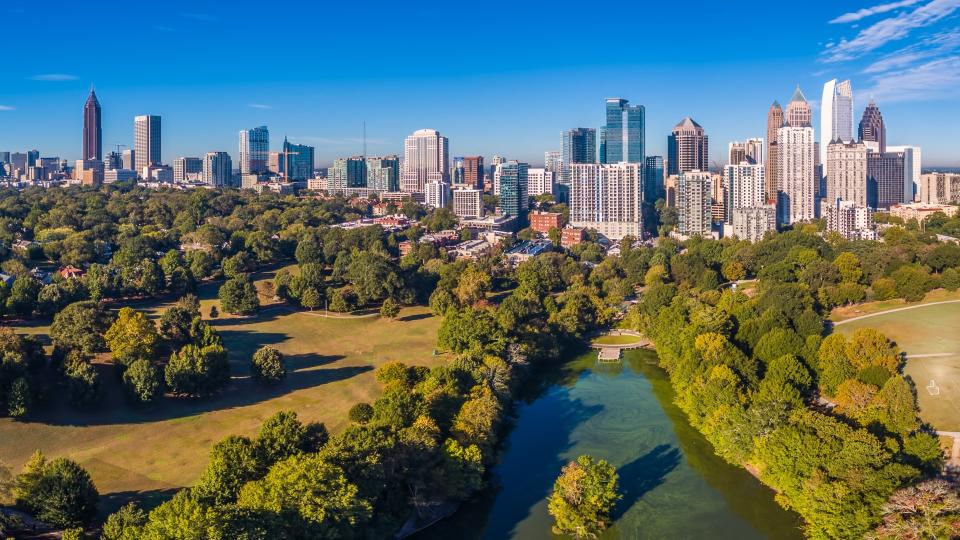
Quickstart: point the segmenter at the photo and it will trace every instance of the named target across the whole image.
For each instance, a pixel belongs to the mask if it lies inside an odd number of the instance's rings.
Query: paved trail
[[[863,319],[882,315],[897,312],[914,309],[943,304],[960,303],[960,299],[956,299],[954,300],[941,301],[902,307],[875,313],[867,314],[833,323],[833,326],[837,326]]]

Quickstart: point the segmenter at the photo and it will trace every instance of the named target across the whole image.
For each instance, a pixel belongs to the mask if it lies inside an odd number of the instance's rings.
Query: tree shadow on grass
[[[100,520],[104,520],[111,514],[115,512],[125,505],[131,502],[135,502],[140,509],[148,512],[173,497],[182,488],[168,488],[164,489],[159,489],[138,491],[134,490],[101,494],[98,503],[98,516]]]
[[[426,319],[433,317],[433,314],[429,312],[414,314],[401,317],[397,318],[398,321],[406,322],[410,322],[415,321]]]
[[[678,448],[667,444],[660,444],[642,456],[621,467],[618,471],[621,493],[623,497],[616,506],[611,517],[615,521],[619,519],[641,498],[647,493],[662,484],[665,480],[666,475],[676,468],[681,463],[681,454]]]

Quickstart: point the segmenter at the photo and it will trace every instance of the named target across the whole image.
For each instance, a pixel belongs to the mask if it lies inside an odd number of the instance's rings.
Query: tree
[[[954,268],[948,268],[943,271],[941,279],[941,286],[951,292],[960,288],[960,272]]]
[[[37,452],[25,466],[23,471],[16,480],[15,495],[17,505],[40,520],[61,527],[74,527],[90,523],[96,514],[97,502],[99,495],[88,473],[76,463],[66,458],[60,458],[47,462],[41,453]]]
[[[862,267],[860,261],[855,254],[848,252],[842,252],[834,260],[834,264],[837,268],[843,282],[855,284],[859,282],[863,274]]]
[[[50,337],[56,347],[65,350],[78,350],[87,355],[91,355],[104,349],[106,345],[104,334],[110,326],[110,319],[106,311],[102,309],[98,303],[90,301],[71,303],[54,316],[50,331]]]
[[[162,382],[157,368],[150,360],[140,359],[130,364],[123,374],[123,383],[128,397],[132,402],[143,404],[150,403],[157,399],[162,393]]]
[[[380,310],[380,317],[392,319],[396,317],[400,312],[400,307],[398,303],[391,298],[386,298],[383,303]]]
[[[263,476],[267,468],[267,464],[261,457],[254,442],[247,437],[231,436],[215,444],[211,450],[209,462],[194,490],[199,498],[216,505],[222,505],[234,502],[244,484]]]
[[[261,384],[265,384],[270,385],[279,383],[285,378],[287,373],[283,354],[276,349],[268,346],[263,346],[254,353],[251,363],[251,373],[255,381]]]
[[[134,540],[135,534],[147,521],[147,514],[136,505],[136,503],[131,502],[122,507],[107,518],[102,528],[101,536],[101,540]]]
[[[160,335],[170,342],[173,345],[177,346],[185,344],[189,341],[191,324],[194,318],[199,316],[199,312],[194,313],[187,308],[179,306],[173,306],[162,313],[160,321]]]
[[[321,296],[317,289],[313,287],[309,287],[301,293],[300,304],[312,311],[321,304]]]
[[[259,307],[259,299],[255,288],[248,275],[241,275],[238,277],[231,278],[222,285],[219,291],[219,297],[221,306],[226,313],[245,315],[255,312]]]
[[[366,424],[372,419],[374,412],[373,407],[367,403],[358,403],[351,407],[348,413],[348,418],[353,422],[360,424]]]
[[[279,411],[264,421],[259,431],[255,442],[259,453],[268,464],[272,464],[297,454],[317,451],[327,441],[326,428],[321,424],[302,424],[294,411]]]
[[[8,391],[6,398],[9,416],[16,418],[27,416],[32,407],[33,398],[28,380],[24,377],[19,377],[12,382]]]
[[[883,522],[875,531],[867,536],[872,540],[883,540],[953,538],[960,532],[960,496],[958,496],[956,486],[943,479],[930,479],[913,486],[903,488],[895,492],[883,507]]]
[[[99,375],[87,360],[78,358],[68,363],[66,373],[68,384],[68,399],[74,406],[82,408],[89,408],[98,404],[102,397],[102,390]]]
[[[610,525],[610,515],[617,501],[622,497],[618,492],[618,476],[613,466],[603,460],[596,460],[588,455],[582,455],[564,466],[560,475],[555,482],[552,494],[548,500],[548,512],[556,519],[552,529],[555,534],[569,535],[579,539],[596,537]]]
[[[470,265],[460,274],[457,285],[453,292],[459,301],[460,305],[467,306],[473,305],[478,302],[486,298],[486,293],[490,290],[492,281],[490,275],[485,271],[475,265]]]
[[[145,359],[150,360],[155,356],[159,342],[159,337],[155,324],[142,312],[136,311],[129,307],[124,307],[119,312],[118,317],[111,326],[104,336],[108,346],[113,355],[113,361],[128,366],[136,360]]]
[[[189,344],[172,354],[165,370],[165,378],[168,389],[177,394],[200,396],[209,395],[217,391],[228,383],[230,378],[230,371],[226,351],[222,346],[214,345],[202,347],[193,344]]]

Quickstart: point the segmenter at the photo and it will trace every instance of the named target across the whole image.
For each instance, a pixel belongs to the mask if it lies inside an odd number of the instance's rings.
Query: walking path
[[[960,299],[955,299],[953,300],[948,300],[908,306],[859,316],[837,322],[833,322],[833,326],[839,326],[851,322],[871,317],[897,312],[914,309],[943,304],[960,303]]]
[[[953,438],[953,442],[951,454],[948,458],[945,465],[948,472],[957,471],[955,472],[960,472],[960,432],[942,431],[937,431],[937,435],[951,437]]]
[[[952,352],[948,352],[944,353],[930,353],[909,355],[909,354],[903,356],[907,359],[929,358],[942,357],[948,357],[960,355],[960,353]]]

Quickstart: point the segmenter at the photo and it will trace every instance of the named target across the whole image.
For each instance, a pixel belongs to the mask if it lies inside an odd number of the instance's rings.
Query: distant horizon
[[[163,163],[221,150],[238,159],[238,131],[266,124],[271,131],[271,150],[278,150],[283,139],[316,147],[315,167],[328,167],[335,158],[362,154],[364,121],[366,125],[368,155],[403,154],[403,138],[419,129],[434,128],[450,140],[451,155],[495,155],[540,165],[545,151],[559,150],[562,130],[604,125],[604,100],[614,95],[646,108],[646,155],[665,155],[669,130],[686,115],[696,119],[710,138],[710,162],[725,163],[728,143],[766,135],[766,112],[773,100],[785,105],[798,83],[814,109],[814,126],[819,139],[819,101],[823,84],[832,79],[853,81],[855,125],[872,96],[884,115],[889,145],[920,145],[925,168],[960,167],[959,141],[952,126],[960,125],[960,2],[952,0],[846,4],[815,2],[800,11],[776,5],[738,11],[737,31],[699,40],[677,40],[671,25],[650,23],[637,32],[607,32],[603,40],[565,38],[557,30],[569,21],[562,3],[490,1],[481,14],[468,6],[414,10],[386,3],[370,6],[293,4],[297,17],[284,17],[283,46],[239,39],[241,30],[262,23],[253,3],[241,1],[230,6],[171,0],[160,13],[148,6],[105,1],[95,10],[71,4],[56,7],[56,16],[88,31],[75,47],[65,48],[57,39],[38,39],[31,20],[48,12],[19,0],[4,10],[9,29],[7,63],[0,88],[0,151],[34,150],[70,161],[81,158],[82,107],[93,85],[103,110],[103,152],[112,152],[117,144],[133,147],[133,116],[152,113],[163,117]],[[355,19],[370,22],[371,9],[390,23],[382,32],[358,34],[326,21]],[[672,20],[686,15],[681,6],[653,5],[636,14],[646,21]],[[701,20],[721,20],[730,14],[727,5],[696,5]],[[605,13],[578,13],[578,26],[609,24]],[[138,39],[118,45],[117,30],[136,27]],[[431,36],[426,48],[408,38],[419,33]],[[769,20],[790,17],[789,29]],[[500,25],[493,15],[509,18],[511,25]],[[466,25],[477,34],[465,39]]]

